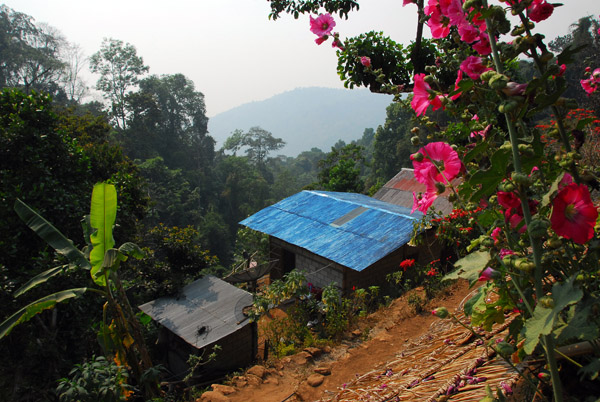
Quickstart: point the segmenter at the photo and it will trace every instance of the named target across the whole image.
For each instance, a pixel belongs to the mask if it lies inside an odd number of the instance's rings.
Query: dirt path
[[[201,401],[238,402],[258,401],[262,402],[299,401],[312,401],[328,398],[345,384],[353,380],[356,376],[380,368],[385,371],[385,363],[396,359],[406,345],[425,334],[429,329],[431,324],[439,319],[428,313],[432,308],[444,306],[453,311],[469,292],[467,281],[461,281],[446,290],[437,298],[429,302],[423,314],[415,315],[405,296],[395,300],[389,307],[383,308],[370,316],[361,323],[354,339],[344,341],[341,345],[324,350],[312,349],[251,369],[243,376],[235,377],[229,387],[215,387],[218,392],[206,392]],[[368,340],[362,342],[359,335],[370,327]],[[324,374],[316,374],[315,369]],[[322,381],[320,385],[314,385]]]

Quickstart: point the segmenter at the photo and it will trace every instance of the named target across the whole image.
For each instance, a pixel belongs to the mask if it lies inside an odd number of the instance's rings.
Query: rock
[[[327,366],[320,366],[314,369],[314,371],[315,373],[320,374],[324,376],[332,374],[331,373],[331,366],[329,365],[325,365]]]
[[[327,354],[331,353],[331,349],[332,350],[331,346],[327,345],[323,347],[322,351]]]
[[[266,384],[270,384],[279,385],[279,381],[277,377],[269,377],[263,382]]]
[[[203,393],[200,399],[201,402],[230,402],[230,398],[229,398],[221,393],[216,391],[208,391],[204,393]]]
[[[312,387],[317,387],[322,384],[324,380],[324,376],[316,373],[311,375],[307,378],[307,384],[311,386]]]
[[[313,358],[316,358],[320,356],[322,352],[321,349],[314,347],[307,347],[309,348],[305,348],[304,351],[309,353]]]
[[[236,392],[235,388],[228,386],[220,384],[212,384],[211,387],[214,391],[222,393],[224,395],[229,395],[235,392]]]
[[[362,331],[358,329],[357,329],[353,331],[352,330],[352,334],[354,337],[358,337],[362,335]]]
[[[293,356],[293,362],[298,365],[305,365],[311,358],[312,360],[312,356],[309,352],[303,351]]]
[[[233,378],[233,382],[237,388],[242,388],[248,385],[248,383],[246,377],[238,376]]]
[[[252,386],[257,386],[261,384],[263,382],[261,378],[255,375],[251,374],[248,374],[246,375],[247,383]]]
[[[256,376],[260,378],[261,379],[263,379],[266,373],[266,369],[264,366],[258,365],[256,365],[247,370],[247,374],[251,374]]]

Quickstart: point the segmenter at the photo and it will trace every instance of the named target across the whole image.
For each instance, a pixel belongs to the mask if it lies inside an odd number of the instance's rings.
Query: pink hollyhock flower
[[[487,267],[482,271],[478,280],[479,281],[488,281],[492,279],[496,276],[497,272],[497,271],[490,267]]]
[[[319,14],[316,19],[310,16],[310,31],[317,35],[317,36],[322,37],[326,35],[329,35],[336,24],[331,14],[328,13],[324,14]]]
[[[362,65],[366,67],[370,67],[371,65],[371,60],[370,58],[366,56],[362,56],[360,59]]]
[[[437,199],[438,195],[436,191],[432,191],[428,188],[428,192],[422,193],[419,198],[414,191],[413,194],[413,206],[411,212],[411,214],[418,210],[423,213],[426,214],[428,210],[436,199]]]
[[[320,45],[329,38],[328,37],[326,34],[325,36],[317,38],[316,40],[315,38],[315,42],[319,45]]]
[[[499,253],[499,256],[501,259],[505,257],[506,256],[510,255],[514,255],[515,253],[514,251],[507,249],[501,249]]]
[[[560,190],[564,187],[572,183],[573,183],[573,179],[571,175],[568,173],[564,173],[563,177],[559,183],[558,185],[558,189]]]
[[[462,62],[460,66],[460,70],[466,73],[470,78],[474,80],[478,80],[483,72],[488,71],[493,69],[486,67],[483,63],[483,59],[479,57],[473,56],[469,56]]]
[[[470,43],[474,42],[479,39],[480,33],[478,29],[465,20],[458,24],[457,25],[459,34],[461,39],[465,42]]]
[[[432,37],[437,39],[446,37],[449,33],[451,22],[447,15],[447,11],[449,0],[429,0],[424,9],[425,14],[431,16],[427,23],[430,28],[432,35]]]
[[[580,80],[581,85],[588,95],[588,96],[595,92],[600,86],[600,68],[596,68],[591,75],[589,79],[584,80]],[[586,68],[586,72],[589,72],[591,69]]]
[[[500,227],[497,227],[493,229],[490,235],[494,240],[494,244],[498,244],[502,230]]]
[[[498,202],[503,208],[507,209],[520,208],[521,204],[519,197],[513,192],[509,192],[497,191],[497,198]]]
[[[439,95],[435,95],[429,85],[424,81],[425,73],[421,73],[414,76],[413,98],[411,102],[411,105],[417,116],[424,115],[428,107],[431,105],[434,111],[442,107],[441,99]]]
[[[475,50],[481,55],[487,55],[491,54],[491,46],[490,44],[488,35],[485,33],[480,33],[479,40],[480,41],[476,43],[472,46],[474,50]]]
[[[511,81],[507,83],[507,85],[502,91],[505,95],[510,96],[515,96],[519,95],[519,96],[524,94],[527,88],[528,84],[526,83],[521,84],[514,82]]]
[[[570,239],[579,244],[582,244],[590,240],[594,235],[594,228],[598,215],[597,208],[593,205],[587,186],[580,184],[572,183],[561,189],[553,201],[553,205],[551,219],[551,226],[555,233],[565,238]]]
[[[403,7],[409,4],[415,4],[416,0],[403,0]]]
[[[454,92],[456,92],[454,95],[450,96],[450,99],[454,101],[459,98],[462,94],[462,91],[458,91],[460,90],[459,83],[462,81],[463,77],[463,71],[459,69],[456,81],[455,82]]]
[[[534,0],[531,4],[527,9],[527,13],[529,18],[535,22],[540,22],[547,19],[553,14],[554,6],[545,0]]]
[[[565,65],[567,64],[563,64],[559,66],[559,71],[557,75],[556,76],[558,77],[563,76],[566,71],[567,66]],[[558,64],[558,61],[557,62]]]
[[[457,153],[451,146],[443,142],[434,142],[426,145],[418,151],[424,156],[422,161],[416,161],[412,155],[411,157],[414,169],[414,175],[416,180],[428,186],[434,187],[434,182],[438,182],[446,184],[455,178],[461,170],[462,165]]]

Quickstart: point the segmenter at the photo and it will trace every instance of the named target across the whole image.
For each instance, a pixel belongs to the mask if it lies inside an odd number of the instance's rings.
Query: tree
[[[101,75],[96,84],[96,88],[104,93],[104,98],[110,101],[110,115],[118,128],[122,129],[126,128],[128,114],[125,99],[130,89],[136,86],[140,76],[147,72],[149,68],[143,64],[143,57],[137,56],[137,52],[134,46],[128,43],[124,44],[121,40],[111,39],[104,38],[100,50],[91,57],[90,62],[90,68],[92,72]]]
[[[67,43],[61,50],[61,57],[65,64],[64,72],[61,78],[61,81],[68,100],[73,103],[78,104],[87,93],[88,92],[88,88],[82,78],[81,73],[88,61],[88,58],[84,55],[83,51],[79,45]]]
[[[286,144],[281,138],[273,137],[272,133],[257,126],[250,128],[247,132],[242,134],[242,130],[235,130],[230,137],[226,140],[224,149],[228,150],[232,150],[235,154],[240,148],[245,147],[245,151],[249,161],[263,170],[267,156],[271,152],[280,149]]]
[[[319,180],[318,184],[324,189],[329,191],[350,192],[360,193],[364,191],[364,183],[360,176],[364,161],[364,155],[363,157],[364,147],[350,144],[338,149],[333,146],[331,152],[327,154],[326,158],[319,162],[320,171],[318,175]]]
[[[399,103],[392,103],[386,110],[386,120],[383,126],[379,126],[376,131],[373,146],[373,152],[372,169],[371,173],[373,182],[380,180],[387,181],[400,171],[401,167],[410,167],[410,157],[412,146],[410,142],[411,134],[410,130],[411,124],[411,113]]]
[[[33,22],[33,17],[14,11],[4,5],[0,5],[0,88],[9,87],[23,88],[26,92],[32,89],[53,93],[57,93],[59,89],[57,83],[62,75],[65,65],[60,57],[60,51],[65,42],[57,31],[47,26],[36,26]]]

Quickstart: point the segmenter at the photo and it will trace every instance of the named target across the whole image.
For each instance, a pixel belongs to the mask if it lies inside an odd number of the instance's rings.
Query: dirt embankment
[[[408,302],[407,295],[393,301],[390,306],[383,308],[361,321],[358,328],[354,329],[341,344],[334,347],[316,348],[309,348],[295,355],[276,360],[265,362],[250,369],[244,375],[234,377],[230,384],[222,385],[215,384],[212,391],[207,392],[197,401],[208,402],[246,402],[251,401],[270,402],[315,401],[330,396],[358,375],[380,368],[384,369],[386,362],[396,359],[405,345],[425,334],[432,323],[439,319],[428,313],[432,308],[444,306],[453,311],[469,292],[467,281],[460,281],[444,291],[434,300],[429,301],[424,313],[416,315]],[[417,292],[423,293],[421,288]]]

